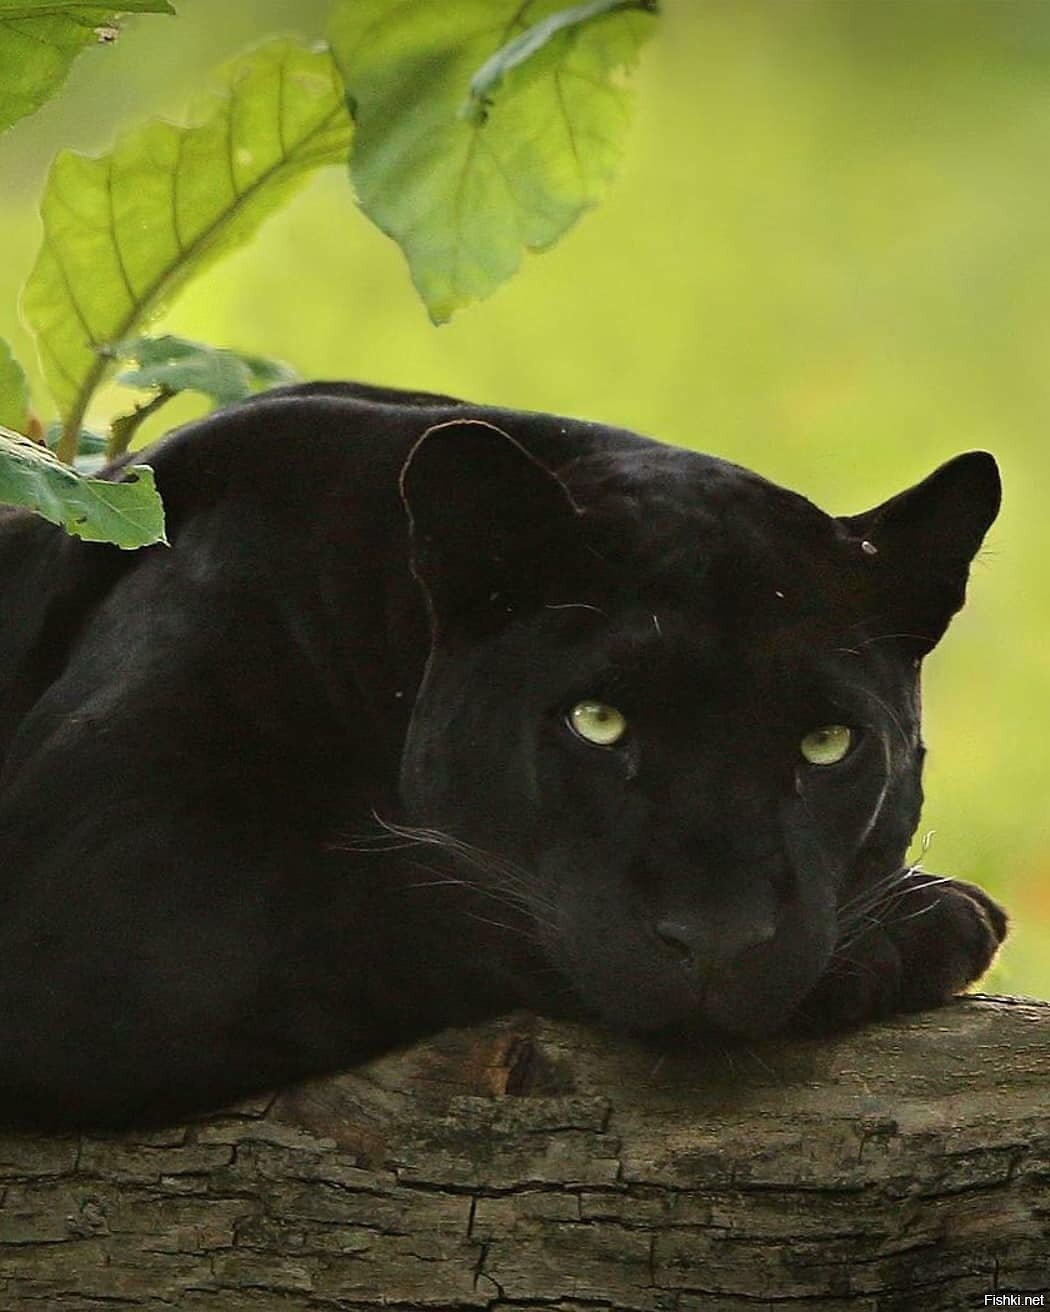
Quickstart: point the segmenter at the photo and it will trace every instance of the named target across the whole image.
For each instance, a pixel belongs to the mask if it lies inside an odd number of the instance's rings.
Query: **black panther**
[[[6,1124],[114,1126],[181,1116],[360,1061],[438,1029],[522,1007],[700,1044],[715,1036],[831,1029],[942,1003],[984,972],[1007,928],[1003,912],[978,888],[905,865],[921,804],[920,665],[962,603],[970,564],[999,507],[999,474],[989,454],[965,453],[870,512],[837,518],[743,468],[602,425],[351,384],[314,384],[267,394],[177,431],[148,453],[167,507],[170,543],[133,553],[77,540],[20,510],[0,515],[0,1114]]]

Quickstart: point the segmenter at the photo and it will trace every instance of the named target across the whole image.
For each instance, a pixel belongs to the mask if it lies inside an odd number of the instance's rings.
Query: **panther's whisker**
[[[900,887],[908,876],[921,872],[918,866],[909,866],[898,874],[876,883],[872,890],[882,890],[863,899],[855,899],[853,904],[846,903],[840,910],[840,933],[833,952],[838,955],[846,951],[871,931],[903,923],[935,909],[937,904],[933,901],[917,910],[896,914],[905,900],[937,886],[952,883],[950,878],[923,874],[923,881]]]
[[[400,825],[381,819],[377,814],[376,819],[388,832],[415,843],[447,851],[473,868],[498,880],[504,893],[515,896],[525,906],[531,910],[545,910],[551,914],[557,911],[556,905],[538,889],[525,872],[504,858],[484,852],[440,830]],[[486,885],[471,883],[479,891],[492,893]]]
[[[553,932],[556,928],[557,907],[549,899],[524,885],[524,881],[506,882],[507,871],[501,871],[499,865],[488,865],[479,860],[478,854],[457,840],[446,848],[454,856],[467,856],[472,867],[504,881],[496,884],[470,879],[444,871],[435,871],[429,866],[412,863],[426,873],[440,876],[405,888],[432,887],[463,888],[517,913],[525,912],[534,924]],[[447,844],[436,841],[441,831],[429,831],[430,837],[423,846],[445,848]],[[519,927],[518,932],[524,932],[524,927]]]
[[[895,881],[883,889],[876,885],[870,897],[858,900],[856,904],[846,903],[840,909],[840,914],[844,911],[852,911],[856,905],[867,907],[874,905],[882,905],[889,909],[905,898],[939,885],[953,882],[948,877],[932,876],[924,876],[923,882],[901,886],[904,882],[903,878]],[[909,867],[902,875],[916,874],[916,867]]]
[[[920,642],[928,642],[930,636],[914,632],[898,631],[875,635],[863,640],[858,644],[861,648],[887,641],[908,640]]]
[[[523,926],[510,925],[504,922],[482,916],[477,913],[468,911],[464,913],[466,918],[501,929],[526,939],[534,941],[534,936]]]
[[[406,885],[406,890],[427,887],[463,887],[509,909],[518,912],[525,911],[535,921],[548,927],[553,927],[554,922],[541,914],[544,908],[535,906],[519,896],[506,893],[472,881],[450,877],[445,879],[410,885]]]
[[[839,907],[840,915],[858,904],[862,905],[883,896],[886,890],[903,883],[914,868],[908,867],[901,870],[897,870],[858,890],[853,897],[841,903]]]
[[[937,909],[937,902],[932,902],[925,906],[903,915],[894,917],[885,923],[899,924],[916,919]]]

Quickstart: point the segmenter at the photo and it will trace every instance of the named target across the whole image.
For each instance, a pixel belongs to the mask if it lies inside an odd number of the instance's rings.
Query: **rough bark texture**
[[[978,999],[832,1041],[755,1044],[713,1054],[669,1056],[588,1030],[517,1016],[480,1030],[451,1034],[362,1070],[169,1131],[105,1136],[0,1138],[0,1309],[69,1312],[116,1308],[300,1312],[318,1309],[628,1309],[685,1312],[804,1307],[827,1312],[981,1308],[986,1293],[1050,1290],[1050,1004]]]

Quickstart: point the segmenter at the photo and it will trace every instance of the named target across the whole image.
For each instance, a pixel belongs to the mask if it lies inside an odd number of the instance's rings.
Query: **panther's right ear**
[[[443,636],[456,631],[475,636],[501,628],[513,615],[541,603],[551,592],[577,550],[579,510],[562,481],[507,433],[484,419],[452,420],[429,428],[414,445],[401,472],[400,492],[409,517],[412,568],[427,594],[435,627]]]
[[[937,642],[964,601],[970,565],[1000,508],[1001,484],[996,460],[987,452],[974,451],[957,456],[912,487],[867,512],[840,520],[871,562],[868,568],[880,620],[918,657],[924,656]]]

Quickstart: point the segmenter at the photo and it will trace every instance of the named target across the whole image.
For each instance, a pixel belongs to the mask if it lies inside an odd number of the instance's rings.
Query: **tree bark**
[[[878,1312],[981,1308],[990,1293],[1050,1294],[1050,1004],[977,998],[831,1040],[751,1043],[713,1052],[668,1054],[593,1030],[518,1015],[475,1031],[453,1032],[359,1071],[246,1104],[188,1127],[107,1136],[0,1137],[0,1307],[6,1312],[142,1309],[302,1312],[324,1309],[629,1309],[641,1312],[750,1312],[767,1308]]]

